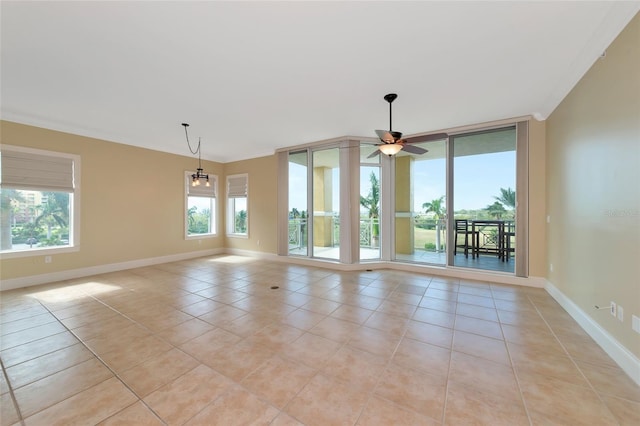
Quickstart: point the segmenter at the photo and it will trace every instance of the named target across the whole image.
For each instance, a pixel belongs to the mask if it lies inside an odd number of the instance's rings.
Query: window
[[[427,150],[419,154],[412,150],[403,150],[392,157],[371,154],[378,152],[377,146],[367,141],[343,140],[330,144],[324,142],[289,151],[279,151],[279,187],[288,187],[288,192],[278,195],[278,254],[330,258],[347,264],[373,260],[409,262],[449,267],[494,271],[527,278],[528,214],[528,123],[524,121],[488,127],[451,131],[448,138],[415,142],[411,146]],[[455,228],[456,221],[466,221],[466,227]],[[359,159],[351,152],[352,148],[359,147]]]
[[[46,250],[50,252],[71,251],[78,250],[79,210],[79,176],[80,158],[74,155],[5,145],[0,150],[1,179],[0,184],[0,251],[5,258],[29,256]]]
[[[395,259],[399,261],[443,265],[447,262],[446,246],[446,199],[446,151],[447,139],[418,143],[413,145],[429,151],[420,155],[402,151],[394,159],[395,229]]]
[[[380,247],[380,217],[381,197],[380,174],[381,169],[379,155],[369,158],[370,154],[376,151],[378,147],[371,145],[364,145],[360,147],[360,192],[359,197],[360,201],[359,218],[359,255],[361,260],[371,260],[380,259],[381,252]]]
[[[216,234],[216,205],[217,177],[209,175],[208,186],[204,184],[193,186],[192,176],[193,172],[185,172],[186,188],[186,220],[185,224],[186,236],[188,238],[198,237]]]
[[[450,137],[450,160],[453,183],[451,190],[453,226],[458,222],[459,230],[452,233],[453,240],[450,258],[452,266],[515,273],[515,259],[511,259],[513,252],[515,256],[516,196],[516,158],[517,136],[516,125],[508,127],[460,134]],[[464,252],[472,249],[471,256]],[[462,237],[465,233],[469,234],[466,240]]]
[[[317,257],[340,260],[340,236],[341,232],[340,215],[340,148],[330,148],[313,151],[312,156],[313,177],[312,186],[312,222],[313,257]]]
[[[227,218],[227,231],[229,235],[248,236],[248,205],[247,201],[248,195],[248,174],[242,174],[240,175],[227,176],[227,203],[228,207]]]
[[[308,154],[306,150],[301,152],[293,152],[288,155],[288,183],[289,187],[288,196],[289,207],[288,212],[288,254],[295,255],[308,256],[308,235],[309,229],[308,222]]]

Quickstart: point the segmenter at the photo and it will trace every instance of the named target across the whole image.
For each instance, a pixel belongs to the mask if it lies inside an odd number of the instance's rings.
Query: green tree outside
[[[426,213],[434,212],[434,217],[436,221],[436,243],[435,247],[436,251],[441,251],[441,231],[440,219],[446,216],[446,208],[444,204],[445,197],[444,195],[429,202],[423,203],[422,207]]]
[[[364,208],[368,210],[368,217],[374,220],[371,231],[372,235],[372,239],[379,237],[379,224],[377,220],[379,217],[379,212],[380,190],[379,182],[375,172],[372,171],[370,175],[370,188],[367,197],[360,196],[360,203]]]

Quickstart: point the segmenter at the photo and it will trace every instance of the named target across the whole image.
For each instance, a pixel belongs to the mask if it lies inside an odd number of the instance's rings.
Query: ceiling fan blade
[[[404,151],[415,154],[423,154],[427,152],[429,151],[425,149],[418,146],[415,146],[407,144],[403,144],[402,149]]]
[[[394,139],[392,134],[388,131],[382,130],[375,130],[376,133],[382,142],[387,143],[394,143]]]
[[[376,149],[373,153],[366,157],[368,158],[372,158],[378,155],[380,155],[380,150],[378,149]]]
[[[395,143],[399,141],[402,137],[402,133],[400,132],[395,131],[375,130],[376,133],[382,142],[387,143]]]
[[[445,139],[449,137],[447,133],[435,133],[437,134],[432,134],[412,137],[404,139],[407,144],[415,143],[426,142]]]

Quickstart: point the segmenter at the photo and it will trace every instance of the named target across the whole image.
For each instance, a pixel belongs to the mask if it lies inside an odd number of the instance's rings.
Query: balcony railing
[[[307,218],[295,218],[289,219],[288,228],[288,240],[289,250],[297,250],[307,246],[307,240],[308,222]],[[359,235],[359,243],[361,247],[378,248],[379,226],[379,222],[378,218],[360,218]],[[340,239],[340,222],[338,216],[330,218],[331,222],[330,226],[332,234],[331,246],[338,246]]]
[[[295,219],[289,219],[288,228],[288,241],[289,251],[299,249],[307,245],[307,218],[301,219],[297,218]]]
[[[430,235],[427,240],[416,235],[415,240],[415,249],[440,252],[444,251],[446,243],[446,223],[444,219],[437,220],[418,216],[412,217],[413,223],[413,228],[417,235],[419,230],[427,231]],[[359,222],[359,243],[360,247],[371,248],[379,248],[379,218],[361,218]],[[289,242],[289,250],[297,250],[307,246],[308,222],[308,218],[295,218],[289,220],[288,230]],[[340,237],[340,221],[338,215],[330,218],[331,239],[330,246],[334,247],[339,245]]]

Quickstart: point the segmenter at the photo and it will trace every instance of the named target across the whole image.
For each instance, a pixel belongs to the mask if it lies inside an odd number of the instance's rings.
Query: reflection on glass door
[[[339,215],[340,211],[339,204],[340,196],[339,167],[339,148],[332,148],[323,150],[314,151],[312,160],[313,170],[313,232],[313,256],[338,260],[340,259],[340,228]]]
[[[460,135],[451,138],[453,192],[453,222],[450,227],[452,233],[450,263],[455,266],[514,273],[515,260],[515,208],[516,166],[516,133],[515,126],[503,129]]]
[[[289,187],[288,230],[288,242],[289,254],[293,255],[308,256],[308,233],[307,190],[308,174],[307,159],[307,151],[301,152],[294,152],[289,154],[289,172],[288,177]]]
[[[412,154],[402,151],[396,156],[395,165],[394,192],[395,196],[395,260],[444,265],[446,260],[446,140],[413,144],[429,151],[421,155]]]

